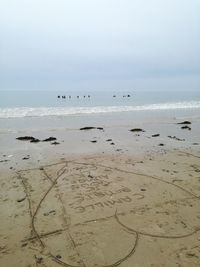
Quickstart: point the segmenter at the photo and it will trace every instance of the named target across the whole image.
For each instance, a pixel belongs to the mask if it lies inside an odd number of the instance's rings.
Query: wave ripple
[[[144,105],[132,106],[106,106],[84,107],[27,107],[5,108],[0,108],[0,118],[11,118],[30,117],[53,116],[64,116],[84,114],[88,114],[109,113],[123,112],[134,111],[168,110],[179,109],[200,109],[200,101],[190,101],[188,102],[165,103],[155,104]]]

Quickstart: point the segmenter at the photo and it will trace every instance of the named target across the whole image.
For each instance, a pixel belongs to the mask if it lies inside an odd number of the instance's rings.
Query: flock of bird
[[[66,99],[66,96],[64,95],[61,96],[59,95],[56,97],[59,98]],[[85,95],[82,97],[87,98],[85,97],[90,98],[90,95],[85,96]],[[70,95],[68,97],[70,100],[72,96]],[[80,98],[79,94],[78,96],[77,94],[76,98]]]
[[[63,98],[61,99],[66,99],[66,95],[58,95],[57,97],[58,99]],[[88,95],[84,95],[83,98],[89,98],[92,96]],[[124,97],[128,97],[128,98],[132,96],[129,94],[127,95],[123,95],[123,99]],[[70,95],[67,97],[70,99],[73,97]],[[78,95],[75,97],[78,99],[81,97]],[[118,97],[115,95],[113,95],[113,98]]]

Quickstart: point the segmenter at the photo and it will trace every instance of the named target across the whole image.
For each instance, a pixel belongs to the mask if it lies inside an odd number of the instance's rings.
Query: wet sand
[[[50,143],[43,143],[33,144],[15,139],[20,133],[5,134],[3,138],[13,142],[6,154],[6,146],[2,148],[0,182],[0,208],[1,212],[0,233],[0,266],[17,267],[44,266],[48,267],[65,266],[78,266],[82,267],[109,266],[135,267],[144,266],[200,266],[200,150],[197,141],[198,131],[180,130],[180,126],[167,124],[149,129],[147,125],[142,125],[146,132],[139,133],[131,133],[129,126],[116,129],[92,130],[82,132],[78,129],[72,134],[56,131],[52,134],[57,137],[60,144],[55,146]],[[33,134],[42,139],[49,137],[49,132],[29,132],[23,134]],[[180,141],[168,137],[168,132],[175,136],[186,141]],[[153,138],[152,133],[161,135]],[[74,147],[73,154],[70,145]],[[97,140],[96,144],[90,141]],[[164,142],[164,146],[158,145]]]

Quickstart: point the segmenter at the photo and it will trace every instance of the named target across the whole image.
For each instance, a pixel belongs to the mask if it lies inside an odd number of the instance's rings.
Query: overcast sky
[[[71,0],[0,0],[0,90],[17,89],[34,90],[101,89],[200,89],[200,0]]]

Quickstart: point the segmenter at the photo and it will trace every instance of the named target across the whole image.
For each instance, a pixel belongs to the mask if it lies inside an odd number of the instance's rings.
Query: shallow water
[[[179,91],[175,92],[171,91],[144,91],[114,92],[107,91],[97,92],[74,92],[30,91],[0,91],[0,118],[32,117],[49,116],[63,116],[83,114],[89,114],[114,113],[136,111],[159,111],[180,110],[184,113],[187,111],[197,114],[196,115],[200,114],[200,92],[196,91]],[[61,98],[66,95],[65,99]]]

